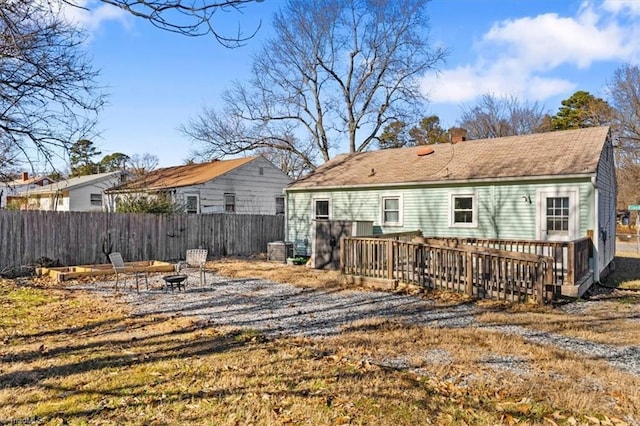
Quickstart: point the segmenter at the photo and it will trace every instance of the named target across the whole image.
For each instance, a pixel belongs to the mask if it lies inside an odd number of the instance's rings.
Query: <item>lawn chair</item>
[[[121,253],[117,252],[112,252],[109,256],[111,262],[113,266],[116,277],[115,289],[117,292],[120,276],[124,276],[123,287],[126,282],[126,276],[131,276],[135,277],[136,291],[139,292],[139,277],[144,276],[145,281],[147,290],[149,289],[148,282],[148,273],[145,271],[138,271],[134,269],[128,268],[124,263]]]
[[[198,268],[199,272],[200,281],[200,285],[203,286],[206,284],[206,280],[205,267],[207,259],[208,253],[208,249],[190,249],[186,251],[186,257],[185,266],[189,268]]]

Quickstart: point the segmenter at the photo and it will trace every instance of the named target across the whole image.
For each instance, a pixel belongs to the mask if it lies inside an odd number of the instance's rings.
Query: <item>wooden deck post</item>
[[[466,262],[466,266],[465,273],[466,277],[465,290],[466,294],[473,297],[473,257],[471,252],[467,251],[465,254]]]
[[[394,257],[394,253],[397,242],[396,240],[387,240],[387,249],[388,247],[387,254],[387,277],[390,281],[394,279],[394,272],[395,266]]]
[[[346,251],[347,237],[342,236],[340,243],[340,270],[342,274],[345,274],[345,261]]]
[[[575,254],[576,247],[575,242],[571,241],[567,247],[567,262],[566,285],[575,285],[575,266],[576,252]]]
[[[537,264],[536,270],[535,291],[538,305],[542,305],[544,302],[544,292],[545,288],[544,271],[544,265],[541,258]]]

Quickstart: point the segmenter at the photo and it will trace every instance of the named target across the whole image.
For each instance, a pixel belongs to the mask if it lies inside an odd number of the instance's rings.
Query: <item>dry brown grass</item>
[[[321,288],[336,288],[343,287],[344,283],[338,271],[319,270],[305,267],[306,266],[295,266],[263,260],[255,260],[226,258],[207,263],[207,269],[217,274],[229,277],[238,278],[261,278],[281,283],[287,283],[299,286]]]
[[[589,359],[549,347],[528,343],[521,338],[475,329],[446,329],[407,326],[383,320],[360,321],[349,326],[338,337],[323,339],[292,338],[268,339],[249,330],[241,331],[212,327],[198,319],[176,316],[132,316],[126,305],[41,279],[21,282],[5,281],[0,284],[3,315],[0,320],[3,343],[0,353],[0,424],[33,420],[45,424],[99,424],[324,425],[357,424],[367,425],[462,424],[485,425],[508,424],[619,424],[640,422],[640,378],[614,369],[603,360]],[[489,302],[477,303],[485,312],[481,319],[494,322],[509,321],[531,328],[549,328],[558,333],[589,333],[593,338],[624,344],[637,341],[627,334],[614,331],[637,304],[609,301],[620,309],[611,313],[608,308],[574,315],[562,314],[551,308],[509,306]],[[260,277],[307,286],[341,287],[338,274],[263,262],[214,261],[209,266],[221,274],[238,277]],[[600,332],[609,322],[616,325]]]

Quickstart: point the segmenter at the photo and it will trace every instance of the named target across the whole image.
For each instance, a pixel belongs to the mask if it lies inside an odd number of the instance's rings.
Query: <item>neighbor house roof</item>
[[[23,186],[32,185],[32,184],[36,185],[42,182],[43,181],[49,181],[53,182],[53,180],[49,178],[42,176],[35,176],[37,177],[33,177],[26,179],[19,178],[9,182],[9,185],[16,186]]]
[[[389,149],[341,155],[324,164],[309,175],[289,185],[287,189],[306,189],[322,187],[343,187],[394,184],[411,184],[494,179],[514,179],[570,175],[583,175],[595,173],[609,130],[608,126],[488,139],[405,148]]]
[[[69,178],[49,185],[45,185],[28,191],[29,194],[42,194],[55,193],[59,191],[67,191],[88,185],[98,183],[125,172],[121,171],[116,171],[114,172],[102,173]]]
[[[170,167],[158,169],[149,173],[144,176],[113,188],[106,192],[128,192],[138,190],[158,190],[189,186],[201,184],[223,175],[237,168],[258,158],[258,156],[227,160],[215,160],[211,162]]]

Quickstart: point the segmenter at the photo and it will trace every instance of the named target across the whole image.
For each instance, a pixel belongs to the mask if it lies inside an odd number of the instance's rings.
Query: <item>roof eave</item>
[[[323,191],[330,190],[360,189],[373,188],[386,188],[416,186],[445,186],[453,184],[468,184],[498,182],[517,182],[539,180],[557,180],[580,179],[589,179],[596,175],[595,171],[586,173],[559,175],[548,175],[532,176],[512,177],[490,178],[468,179],[455,179],[443,181],[421,181],[394,183],[366,184],[331,186],[294,187],[284,188],[285,192]]]

